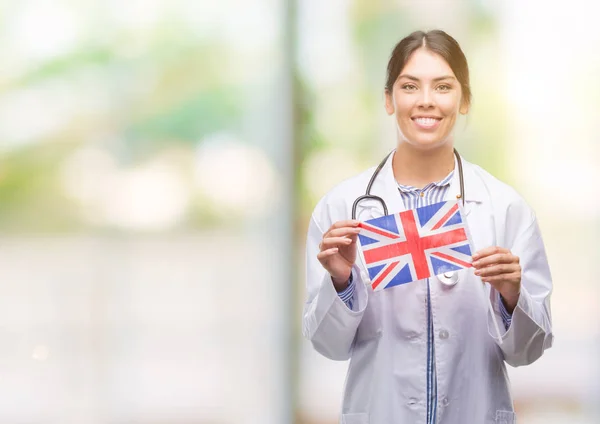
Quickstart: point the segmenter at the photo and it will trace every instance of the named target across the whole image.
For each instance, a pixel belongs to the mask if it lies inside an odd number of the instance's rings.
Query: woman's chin
[[[413,137],[409,138],[405,138],[405,142],[409,144],[414,148],[421,150],[434,150],[446,145],[451,141],[449,137],[445,139],[438,137]]]

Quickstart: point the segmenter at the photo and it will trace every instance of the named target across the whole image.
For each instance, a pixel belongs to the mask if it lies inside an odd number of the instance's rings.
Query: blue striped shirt
[[[427,424],[435,424],[437,419],[437,380],[435,356],[434,343],[434,331],[431,307],[430,288],[429,278],[427,281],[427,302],[428,314],[427,331],[428,339],[426,364],[427,362]],[[452,170],[445,178],[438,182],[431,183],[421,189],[414,187],[397,184],[404,203],[406,209],[413,209],[443,201],[449,189],[454,172]],[[351,274],[348,286],[346,289],[339,293],[340,298],[344,301],[349,308],[353,309],[354,303],[355,283]],[[502,319],[507,330],[510,326],[512,316],[506,309],[500,298],[498,298]]]

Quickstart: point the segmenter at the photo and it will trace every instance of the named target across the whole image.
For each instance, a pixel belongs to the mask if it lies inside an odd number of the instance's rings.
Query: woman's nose
[[[424,90],[421,90],[421,93],[418,104],[421,107],[427,108],[433,106],[433,97],[431,94],[430,90],[426,89],[422,89]]]

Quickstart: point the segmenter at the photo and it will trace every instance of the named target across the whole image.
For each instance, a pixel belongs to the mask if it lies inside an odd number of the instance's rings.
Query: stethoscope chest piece
[[[459,273],[455,272],[450,271],[452,272],[446,272],[437,276],[438,280],[444,285],[448,287],[452,287],[452,286],[456,285],[459,279],[458,274]]]

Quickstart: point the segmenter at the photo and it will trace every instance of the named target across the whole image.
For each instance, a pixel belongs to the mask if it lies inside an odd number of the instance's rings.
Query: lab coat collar
[[[372,193],[373,194],[383,197],[388,205],[388,213],[392,213],[404,210],[407,210],[398,191],[398,185],[395,179],[392,166],[393,158],[396,152],[394,151],[388,158],[378,177],[373,184]],[[461,157],[463,167],[464,183],[464,192],[467,212],[470,208],[468,206],[469,202],[483,202],[485,198],[486,189],[480,176],[476,174],[475,166]],[[457,160],[455,157],[455,171],[451,181],[449,190],[445,200],[454,200],[460,192],[460,184]]]

